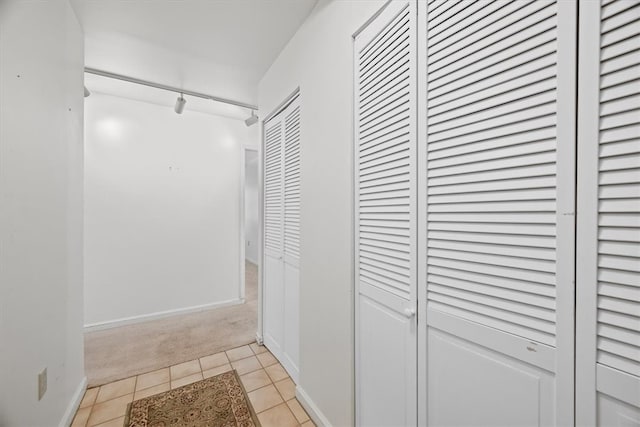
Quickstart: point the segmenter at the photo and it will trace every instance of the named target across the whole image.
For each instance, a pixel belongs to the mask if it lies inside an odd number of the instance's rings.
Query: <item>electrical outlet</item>
[[[47,369],[45,368],[42,372],[38,374],[38,400],[41,400],[47,390]]]

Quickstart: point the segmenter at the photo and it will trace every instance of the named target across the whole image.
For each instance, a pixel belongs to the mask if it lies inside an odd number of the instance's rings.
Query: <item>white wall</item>
[[[0,3],[0,381],[0,426],[51,426],[70,421],[84,386],[82,318],[82,148],[83,104],[83,35],[74,13],[66,0],[39,2],[5,0]],[[48,390],[42,400],[38,402],[37,375],[45,367],[48,372]]]
[[[85,325],[93,325],[236,301],[239,297],[240,241],[241,147],[257,139],[257,130],[246,127],[242,121],[189,111],[189,101],[183,115],[178,115],[169,107],[102,94],[94,92],[85,102]]]
[[[301,94],[301,247],[300,272],[301,287],[300,316],[300,387],[327,420],[335,426],[352,425],[354,421],[353,356],[352,190],[352,149],[353,47],[352,34],[384,4],[382,0],[364,1],[320,0],[313,12],[262,79],[259,88],[259,104],[262,118],[269,113],[299,85]]]
[[[245,150],[245,213],[244,217],[245,221],[245,258],[257,265],[259,253],[258,248],[259,242],[258,238],[259,232],[259,204],[258,181],[258,152],[254,150]]]

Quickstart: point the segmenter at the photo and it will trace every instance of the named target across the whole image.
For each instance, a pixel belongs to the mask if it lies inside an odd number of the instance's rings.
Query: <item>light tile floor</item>
[[[87,390],[73,421],[72,427],[123,427],[126,407],[130,402],[220,374],[235,368],[263,427],[315,426],[295,397],[295,385],[284,369],[265,347],[251,344],[233,349],[117,381]]]

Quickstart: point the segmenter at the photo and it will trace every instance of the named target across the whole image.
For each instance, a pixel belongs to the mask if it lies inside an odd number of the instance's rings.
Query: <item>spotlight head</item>
[[[186,103],[186,101],[181,93],[180,96],[177,98],[174,110],[177,114],[182,114],[183,111]]]
[[[86,87],[85,85],[84,87],[84,96],[85,98],[90,96],[91,94],[91,93]]]
[[[249,118],[245,119],[245,124],[248,128],[249,127],[257,123],[259,119],[259,118],[252,109],[251,115]]]

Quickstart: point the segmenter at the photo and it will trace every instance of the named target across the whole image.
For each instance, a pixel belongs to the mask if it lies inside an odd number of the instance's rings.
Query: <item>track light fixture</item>
[[[186,101],[184,98],[182,93],[181,92],[178,98],[177,98],[174,110],[177,114],[182,114],[183,111],[186,103]]]
[[[246,119],[245,121],[245,125],[248,127],[249,127],[257,123],[259,119],[260,118],[256,115],[254,110],[251,110],[251,116]]]

